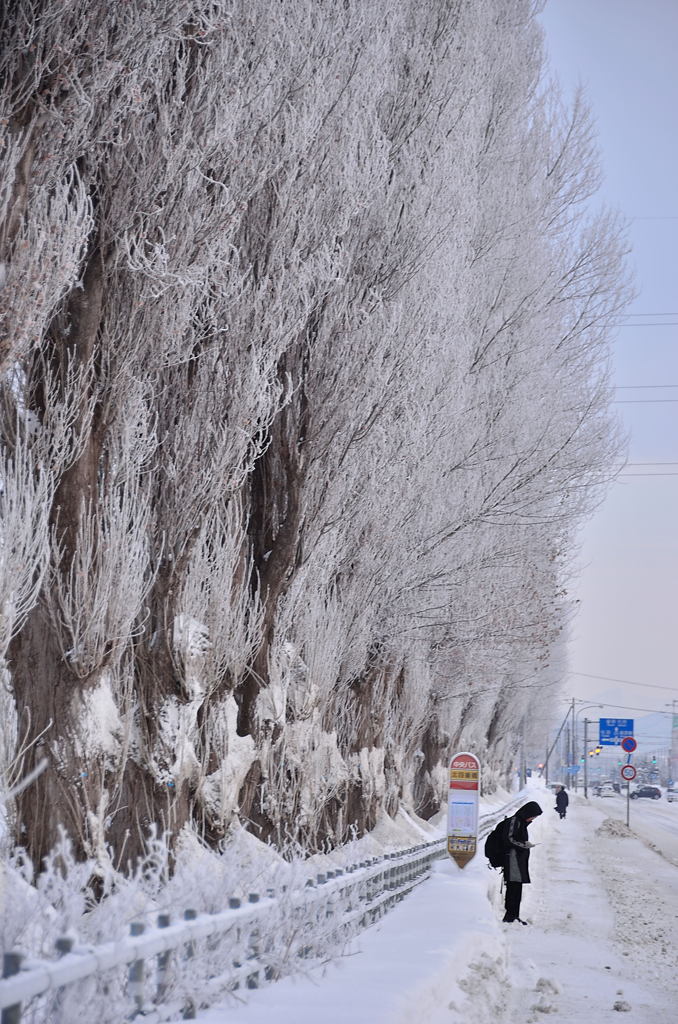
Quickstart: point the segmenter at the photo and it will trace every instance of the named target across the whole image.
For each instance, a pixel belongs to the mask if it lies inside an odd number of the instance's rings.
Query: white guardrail
[[[197,1010],[242,987],[253,988],[299,969],[299,961],[327,957],[360,930],[370,926],[428,876],[432,860],[446,855],[445,837],[315,875],[301,890],[250,894],[246,903],[232,897],[228,909],[212,914],[199,914],[188,908],[175,924],[169,914],[160,914],[152,927],[142,922],[131,923],[129,937],[94,947],[75,947],[71,938],[57,939],[54,961],[29,959],[17,951],[5,953],[0,991],[1,1024],[20,1024],[30,1004],[31,1018],[65,1024],[82,1017],[82,1011],[90,1000],[114,998],[124,1003],[126,1019],[159,1022],[195,1018]],[[518,802],[514,801],[480,819],[479,840],[483,839],[499,819]],[[86,991],[78,984],[89,981]]]

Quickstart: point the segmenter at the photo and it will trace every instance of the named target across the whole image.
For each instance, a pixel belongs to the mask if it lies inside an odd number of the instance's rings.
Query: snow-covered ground
[[[642,799],[631,800],[629,807],[629,825],[632,831],[648,842],[655,845],[663,857],[678,867],[678,803],[668,803],[663,795],[661,800]],[[627,809],[626,796],[624,792],[611,797],[591,798],[589,802],[598,806],[607,816],[616,818],[625,823]]]
[[[501,924],[500,879],[480,855],[463,871],[449,861],[437,862],[432,877],[376,926],[361,934],[339,960],[302,977],[291,978],[232,999],[230,1003],[198,1015],[202,1024],[429,1024],[455,1024],[471,1020],[476,1024],[520,1024],[548,1019],[561,1024],[614,1020],[623,1012],[636,1024],[672,1024],[676,1019],[675,1001],[678,941],[678,834],[667,827],[678,825],[678,804],[635,801],[631,807],[631,832],[625,828],[625,800],[573,797],[564,822],[554,814],[552,796],[536,786],[525,797],[539,800],[545,813],[530,826],[531,840],[540,844],[531,852],[532,885],[525,887],[521,912],[531,925]]]

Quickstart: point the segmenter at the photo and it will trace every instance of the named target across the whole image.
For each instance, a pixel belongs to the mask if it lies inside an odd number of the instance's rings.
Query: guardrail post
[[[134,1004],[134,1010],[131,1016],[132,1019],[142,1012],[144,1003],[144,963],[143,959],[138,959],[133,961],[130,965],[128,973],[128,992]],[[133,922],[130,926],[130,936],[135,937],[142,935],[145,929],[145,925],[140,922]]]
[[[190,940],[186,943],[185,956],[188,959],[192,958],[195,954],[195,946],[194,941]],[[185,921],[191,921],[197,919],[197,912],[192,909],[186,909],[183,916]]]
[[[253,927],[250,933],[248,942],[247,959],[257,961],[260,954],[260,933],[258,927]],[[247,976],[246,985],[248,989],[255,989],[259,987],[259,971],[257,969]],[[259,900],[259,894],[251,891],[248,895],[248,903],[257,903]]]
[[[73,951],[74,941],[72,937],[63,936],[65,937],[59,937],[55,942],[55,948],[60,958],[61,957],[68,954]]]
[[[9,978],[19,973],[23,959],[23,955],[17,952],[5,952],[3,958],[3,978]],[[21,1024],[22,1005],[19,1003],[2,1009],[1,1024]]]
[[[193,1000],[190,998],[183,1012],[183,1019],[196,1019],[196,1008]],[[195,945],[193,941],[186,942],[185,953],[186,959],[192,959],[195,954]],[[193,909],[188,909],[184,911],[184,920],[188,921],[197,919],[197,912]]]
[[[255,926],[250,933],[248,942],[247,959],[253,961],[256,966],[260,952],[260,931]],[[259,970],[255,969],[246,977],[246,987],[249,989],[255,989],[259,987]]]
[[[229,897],[228,902],[228,907],[232,910],[241,908],[241,899],[238,897]],[[242,963],[239,952],[236,959],[235,957],[232,961],[232,967],[236,970],[242,967]],[[240,935],[240,929],[236,928],[235,930],[236,942],[236,949],[239,949]],[[233,991],[239,989],[241,983],[237,979],[231,987]]]
[[[52,1011],[54,1024],[62,1024],[63,1020],[64,988],[60,986],[57,990],[52,1002]],[[60,958],[67,955],[72,952],[74,945],[74,938],[67,936],[61,936],[55,940],[55,950]]]
[[[167,950],[157,955],[156,990],[156,1002],[159,1003],[165,999],[167,993],[169,969],[170,951]],[[171,920],[169,913],[160,913],[157,919],[157,927],[161,929],[169,927]]]

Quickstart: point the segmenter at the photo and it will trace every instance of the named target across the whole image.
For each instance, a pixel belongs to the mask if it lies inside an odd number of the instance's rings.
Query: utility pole
[[[549,749],[547,746],[544,772],[546,785],[548,784],[549,774],[549,763],[550,757],[570,716],[571,710],[569,707],[566,715],[561,724],[557,734]]]
[[[575,766],[575,748],[576,744],[575,727],[576,723],[575,718],[575,698],[572,699],[571,710],[572,721],[571,728],[571,755],[569,759],[569,766]]]
[[[584,737],[584,748],[583,752],[584,756],[584,794],[587,798],[588,760],[588,744],[587,725],[592,721],[585,718]],[[575,721],[580,712],[593,708],[602,708],[605,706],[601,704],[590,704],[580,708],[575,715]]]
[[[678,715],[676,709],[678,704],[678,700],[674,699],[671,702],[671,720],[670,745],[668,763],[668,777],[667,782],[675,786],[678,781]]]
[[[524,717],[520,725],[520,787],[523,791],[527,781],[527,771],[525,763],[525,721]]]

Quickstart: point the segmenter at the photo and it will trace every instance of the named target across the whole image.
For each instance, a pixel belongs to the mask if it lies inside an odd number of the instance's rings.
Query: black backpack
[[[503,868],[508,847],[507,839],[508,825],[509,818],[505,817],[503,821],[499,822],[487,836],[484,847],[484,853],[489,862],[490,866],[494,868]]]

